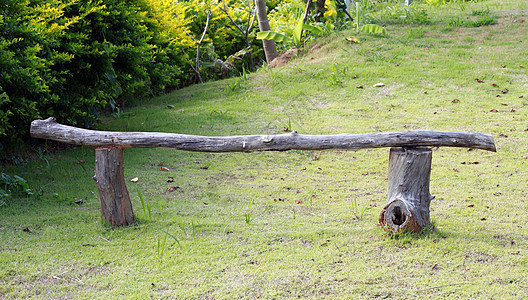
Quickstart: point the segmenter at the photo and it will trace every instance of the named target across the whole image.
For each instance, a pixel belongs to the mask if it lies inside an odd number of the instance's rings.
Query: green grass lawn
[[[3,173],[24,177],[34,191],[43,191],[41,196],[9,200],[0,209],[0,299],[30,298],[55,299],[156,299],[311,298],[350,299],[384,298],[403,299],[445,298],[528,299],[528,158],[528,4],[524,1],[488,0],[470,4],[426,7],[431,23],[423,25],[388,25],[386,38],[358,34],[352,29],[319,39],[302,50],[303,55],[284,67],[271,70],[262,69],[250,76],[196,85],[130,106],[124,113],[104,119],[97,129],[125,131],[153,131],[208,135],[279,134],[286,128],[306,134],[358,133],[425,129],[492,133],[498,149],[497,153],[459,148],[441,148],[433,150],[431,217],[436,229],[419,235],[405,234],[390,236],[377,226],[379,214],[386,200],[389,149],[350,151],[296,151],[216,154],[157,149],[126,149],[125,154],[125,175],[138,223],[125,228],[110,228],[101,222],[96,185],[93,180],[94,149],[77,147],[58,152],[46,149],[14,159],[12,164],[2,165]],[[488,10],[497,17],[496,25],[469,27],[463,20],[477,20],[480,12]],[[150,214],[142,208],[138,190],[151,207]],[[356,45],[345,40],[352,35],[362,41]]]

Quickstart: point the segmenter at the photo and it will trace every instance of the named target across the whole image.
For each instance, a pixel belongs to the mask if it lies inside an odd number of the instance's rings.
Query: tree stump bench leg
[[[429,189],[432,155],[432,150],[427,148],[390,148],[387,202],[387,204],[381,212],[379,219],[379,224],[389,231],[396,232],[407,230],[418,233],[426,226],[430,225],[430,216],[429,209],[431,200],[435,197],[430,195]]]
[[[132,224],[134,220],[134,215],[129,195],[124,178],[124,149],[119,147],[98,147],[95,151],[95,175],[93,178],[96,182],[99,194],[100,202],[100,209],[102,218],[109,224],[113,226],[126,226]]]

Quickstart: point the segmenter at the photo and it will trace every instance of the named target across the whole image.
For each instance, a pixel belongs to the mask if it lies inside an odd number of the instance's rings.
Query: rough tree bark
[[[267,11],[266,7],[265,0],[255,0],[256,9],[258,22],[260,31],[269,31],[270,29],[269,22],[267,16]],[[263,46],[266,58],[266,61],[269,65],[278,55],[276,48],[275,42],[272,40],[267,40],[263,40]]]
[[[115,147],[100,147],[95,149],[95,175],[93,178],[96,182],[99,194],[100,202],[100,209],[102,217],[107,223],[113,226],[126,226],[132,224],[134,220],[134,216],[132,206],[127,188],[124,179],[124,152],[123,148]]]
[[[388,184],[387,203],[380,215],[379,220],[380,225],[389,231],[396,232],[407,230],[414,232],[419,232],[426,226],[431,225],[429,211],[430,201],[434,198],[430,194],[429,189],[432,155],[432,150],[427,148],[390,148]]]
[[[310,150],[323,150],[327,149],[342,150],[356,150],[369,148],[396,147],[442,146],[472,148],[492,151],[496,151],[492,135],[480,133],[447,132],[427,130],[354,134],[322,135],[306,135],[295,132],[277,135],[216,136],[201,136],[169,133],[147,132],[119,132],[88,130],[60,124],[52,117],[45,120],[36,120],[31,123],[30,133],[32,137],[53,140],[71,144],[95,147],[106,146],[116,146],[124,148],[169,148],[188,151],[211,152],[240,152],[263,151]]]

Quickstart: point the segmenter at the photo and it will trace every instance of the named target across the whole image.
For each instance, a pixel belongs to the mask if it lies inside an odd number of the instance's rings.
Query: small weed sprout
[[[252,218],[250,213],[247,213],[243,216],[245,216],[245,220],[246,224],[250,224],[251,220],[251,218]]]
[[[180,220],[178,220],[178,225],[181,230],[185,233],[185,225],[183,219],[184,218],[180,218]]]
[[[144,212],[145,217],[147,220],[151,220],[152,216],[151,211],[151,207],[149,202],[148,199],[144,199],[142,195],[139,190],[140,189],[136,189]]]
[[[244,66],[242,66],[242,73],[241,77],[245,80],[247,81],[249,78],[249,74],[246,70]]]
[[[157,240],[157,255],[159,260],[161,261],[163,257],[164,252],[166,248],[166,243],[167,237],[171,237],[178,245],[181,250],[182,248],[182,246],[180,242],[175,236],[164,230],[159,230],[164,234],[162,238]]]
[[[367,207],[367,206],[360,208],[360,207],[356,199],[352,199],[351,202],[351,208],[352,214],[353,214],[355,219],[360,220],[363,218],[366,211],[372,208],[373,207]]]
[[[159,238],[157,241],[157,255],[159,260],[161,261],[164,253],[166,240],[167,236],[168,236],[168,232],[165,232],[165,234],[161,240]]]
[[[250,223],[252,219],[251,211],[252,209],[252,203],[253,202],[249,201],[249,212],[245,214],[244,215],[246,224],[250,224]]]
[[[344,87],[343,86],[343,81],[339,80],[336,74],[334,72],[329,76],[331,76],[330,79],[331,85],[336,86]]]
[[[264,61],[263,64],[263,68],[268,75],[268,76],[270,80],[270,84],[274,83],[277,79],[278,77],[278,73],[274,71],[274,69],[270,67],[267,63],[267,62]]]
[[[238,91],[242,89],[242,86],[238,78],[233,81],[235,82],[228,82],[228,83],[225,90],[226,90],[228,94],[237,92]]]
[[[199,232],[198,227],[199,229],[199,225],[194,223],[194,222],[193,220],[191,224],[192,232],[192,238],[196,238]]]

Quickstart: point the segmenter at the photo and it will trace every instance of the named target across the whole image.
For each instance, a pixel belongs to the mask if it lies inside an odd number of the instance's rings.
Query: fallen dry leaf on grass
[[[179,186],[174,186],[169,188],[165,191],[168,193],[172,192],[180,188]]]
[[[353,43],[357,43],[361,42],[355,37],[352,36],[348,37],[345,39],[349,42]]]

